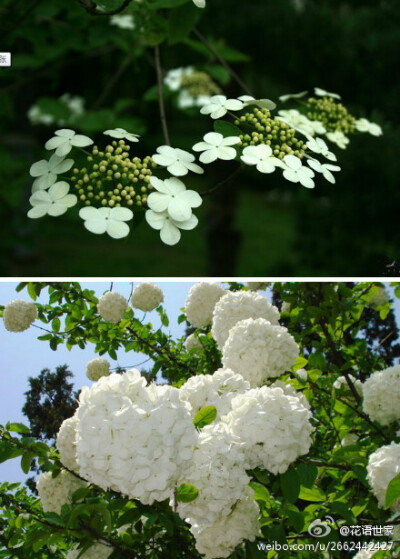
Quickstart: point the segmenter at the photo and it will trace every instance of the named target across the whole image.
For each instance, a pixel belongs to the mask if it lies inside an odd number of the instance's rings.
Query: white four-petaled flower
[[[130,209],[121,207],[111,208],[104,207],[98,208],[89,206],[83,208],[79,211],[79,215],[84,221],[84,225],[86,229],[95,234],[101,234],[106,233],[114,239],[119,239],[125,237],[129,234],[129,226],[124,222],[131,220],[133,217],[133,213]]]
[[[231,146],[238,144],[240,140],[239,136],[223,137],[221,133],[210,132],[203,137],[204,141],[198,143],[193,146],[193,151],[202,152],[199,158],[201,162],[207,164],[213,162],[218,159],[225,160],[234,160],[238,152]]]
[[[131,142],[138,142],[140,136],[137,134],[127,132],[125,129],[121,128],[115,128],[117,129],[106,130],[103,135],[107,135],[117,139],[125,139]]]
[[[355,125],[356,129],[360,132],[367,132],[374,136],[381,136],[383,133],[382,129],[378,124],[370,122],[366,118],[362,118],[357,120],[356,119]]]
[[[210,98],[210,102],[204,106],[200,110],[201,114],[210,115],[214,119],[218,119],[222,117],[229,111],[238,111],[244,108],[245,104],[241,100],[235,99],[227,99],[227,97],[222,95],[215,95]]]
[[[175,221],[180,222],[189,220],[192,215],[192,208],[198,208],[202,203],[202,199],[198,193],[191,190],[187,190],[182,181],[174,177],[163,181],[152,175],[150,180],[151,184],[158,191],[152,193],[148,196],[147,203],[150,209],[157,213],[167,212],[168,216]]]
[[[194,163],[195,159],[194,155],[188,152],[178,148],[174,148],[165,145],[157,148],[157,153],[152,156],[153,161],[159,165],[167,168],[168,172],[172,175],[177,176],[184,176],[190,171],[200,174],[204,174],[204,170],[201,167]]]
[[[28,213],[28,217],[35,219],[42,217],[47,214],[51,216],[59,216],[65,213],[68,209],[77,203],[77,198],[74,194],[69,194],[69,186],[67,182],[61,181],[54,184],[47,190],[39,190],[32,195],[29,200],[32,206]]]
[[[324,178],[333,184],[336,182],[334,175],[333,176],[332,171],[339,171],[342,169],[336,165],[327,164],[323,164],[319,161],[313,159],[309,159],[308,164],[313,170],[323,174]]]
[[[283,167],[282,162],[278,158],[274,157],[273,152],[270,146],[263,144],[255,146],[249,146],[244,149],[241,159],[246,165],[256,165],[257,170],[262,173],[271,173],[275,171],[276,167]]]
[[[315,175],[313,171],[307,167],[303,166],[301,159],[293,155],[286,155],[283,160],[285,165],[284,167],[283,176],[288,180],[295,183],[299,182],[307,188],[314,188],[315,185],[312,179]]]
[[[177,244],[181,237],[180,229],[187,230],[195,229],[199,221],[193,213],[187,221],[174,221],[169,215],[167,211],[161,212],[155,212],[152,210],[147,210],[145,216],[147,223],[153,228],[160,231],[160,239],[166,244],[171,246]]]
[[[321,88],[315,87],[314,90],[315,95],[323,97],[329,97],[341,100],[341,96],[340,95],[335,93],[329,92]]]
[[[71,151],[72,147],[85,147],[94,143],[89,137],[82,135],[76,134],[74,130],[66,129],[56,130],[55,136],[46,142],[45,147],[47,150],[51,150],[56,149],[55,154],[61,157],[65,156]]]
[[[310,138],[306,144],[309,149],[315,153],[320,154],[325,157],[331,161],[336,161],[337,159],[336,155],[330,151],[327,145],[323,139],[319,138]]]
[[[328,132],[326,133],[326,137],[332,142],[342,149],[346,149],[347,145],[348,145],[350,140],[349,139],[343,132],[339,131],[334,131],[336,132]]]
[[[47,189],[57,181],[57,175],[62,174],[70,170],[74,162],[72,159],[65,159],[53,153],[48,162],[47,160],[41,160],[33,164],[30,169],[30,175],[36,178],[33,184],[33,192]]]

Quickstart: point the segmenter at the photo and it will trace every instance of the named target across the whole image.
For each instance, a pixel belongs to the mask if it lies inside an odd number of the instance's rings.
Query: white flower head
[[[201,196],[196,192],[192,190],[187,190],[182,181],[175,177],[165,180],[161,180],[154,176],[150,178],[151,185],[158,191],[150,194],[147,199],[147,203],[150,209],[157,213],[167,212],[169,217],[175,221],[184,222],[190,219],[192,215],[192,209],[201,206],[202,202]]]
[[[301,92],[292,94],[288,94],[280,96],[279,99],[282,102],[286,102],[291,99],[298,99],[304,97],[306,94],[307,96],[308,91],[303,91]]]
[[[188,322],[197,328],[204,328],[212,323],[213,313],[216,304],[227,292],[220,284],[207,282],[198,282],[190,288],[188,296],[185,303],[185,310]]]
[[[113,323],[119,323],[122,319],[126,310],[128,309],[128,303],[126,299],[120,294],[116,292],[108,291],[100,297],[97,307],[99,313],[103,320]]]
[[[27,216],[34,219],[42,217],[47,214],[54,217],[64,214],[69,208],[74,206],[77,202],[77,198],[74,194],[69,194],[69,183],[62,181],[54,183],[48,190],[38,190],[30,197],[29,201],[33,207],[28,212]]]
[[[160,239],[166,244],[172,246],[178,243],[181,237],[180,229],[185,230],[192,230],[197,226],[198,220],[193,213],[187,221],[176,221],[170,217],[167,211],[161,212],[155,212],[152,210],[147,210],[145,214],[146,221],[152,228],[160,231]]]
[[[300,182],[304,187],[309,188],[314,188],[315,184],[312,178],[316,175],[312,170],[307,167],[303,166],[301,159],[293,155],[287,155],[282,159],[285,165],[283,175],[286,179],[292,182],[296,183]]]
[[[68,129],[62,129],[55,132],[55,136],[46,142],[45,147],[47,150],[51,150],[56,149],[55,154],[61,157],[65,156],[71,151],[72,147],[86,147],[94,143],[89,137],[82,135],[76,134],[76,132],[72,130]]]
[[[254,166],[255,165],[258,171],[262,173],[270,173],[274,172],[277,167],[281,167],[283,166],[281,161],[273,155],[273,152],[270,146],[263,144],[255,146],[249,146],[244,149],[242,154],[241,159],[246,165]]]
[[[308,159],[307,161],[309,166],[315,171],[321,173],[324,177],[327,180],[333,184],[337,181],[332,173],[332,172],[336,172],[341,170],[340,166],[328,164],[324,164],[314,159]]]
[[[144,312],[149,312],[157,308],[164,300],[164,294],[161,288],[150,282],[142,282],[134,289],[130,300],[132,307],[140,310]]]
[[[90,547],[82,554],[81,553],[82,549],[79,549],[77,545],[72,549],[68,551],[66,559],[108,559],[112,552],[114,548],[111,547],[102,543],[96,542]]]
[[[315,95],[323,97],[329,97],[340,100],[341,98],[340,94],[329,92],[321,88],[316,87],[314,90]]]
[[[372,420],[377,421],[382,425],[387,425],[400,419],[400,365],[396,365],[380,371],[372,373],[368,379],[363,383],[363,410]]]
[[[270,111],[275,109],[276,107],[276,103],[271,100],[267,99],[256,99],[253,97],[248,95],[244,95],[237,98],[241,101],[242,101],[245,107],[248,106],[255,105],[261,108],[264,108]]]
[[[22,332],[28,329],[37,317],[38,315],[36,304],[20,300],[14,300],[6,305],[3,312],[3,319],[5,328],[11,332]]]
[[[278,118],[287,124],[292,128],[304,135],[308,137],[317,134],[323,134],[327,132],[321,121],[315,120],[311,120],[297,110],[295,109],[290,109],[288,110],[281,110],[278,112],[279,116]]]
[[[380,508],[385,508],[386,493],[388,485],[395,476],[400,473],[400,444],[393,442],[391,444],[381,447],[376,451],[370,455],[367,467],[368,474],[367,479],[378,502]],[[391,510],[395,512],[400,512],[400,498],[391,505]]]
[[[55,512],[59,515],[63,505],[71,502],[72,494],[77,490],[87,485],[86,483],[67,471],[62,469],[60,473],[57,477],[53,478],[51,472],[41,473],[36,484],[42,507],[44,512]]]
[[[130,221],[133,217],[133,212],[128,208],[117,207],[113,208],[104,207],[98,208],[88,206],[80,209],[79,215],[84,221],[84,225],[87,230],[95,234],[100,234],[107,233],[111,238],[118,239],[128,236],[130,229],[126,221]]]
[[[212,96],[209,103],[201,108],[200,113],[206,115],[210,115],[214,119],[218,119],[224,116],[229,111],[238,111],[244,108],[245,104],[241,101],[237,99],[227,99],[227,97],[223,95],[216,95]]]
[[[53,153],[48,162],[47,160],[41,160],[33,164],[30,169],[30,175],[36,178],[33,184],[33,192],[47,189],[57,181],[57,175],[62,174],[70,170],[74,162],[72,159],[65,159]]]
[[[309,149],[315,153],[320,154],[331,161],[336,161],[337,159],[336,155],[330,151],[327,145],[323,139],[319,138],[311,138],[307,141],[306,145]]]
[[[79,474],[79,467],[76,454],[76,444],[78,420],[76,414],[73,416],[63,421],[56,437],[56,447],[59,453],[61,463],[67,468],[75,473]]]
[[[327,131],[326,136],[331,142],[336,144],[336,145],[342,149],[346,149],[350,141],[349,139],[343,132],[339,131],[334,131],[336,132],[328,132]]]
[[[194,162],[195,158],[193,154],[178,148],[174,148],[165,145],[157,148],[157,153],[152,156],[153,161],[159,165],[167,168],[167,169],[170,174],[178,177],[186,175],[190,171],[199,174],[203,174],[204,170]]]
[[[139,142],[140,135],[128,132],[125,129],[121,128],[115,128],[117,129],[113,129],[107,130],[102,134],[110,136],[117,139],[125,139],[131,142]]]
[[[222,134],[214,132],[210,132],[203,137],[204,141],[198,143],[193,146],[193,150],[197,152],[202,152],[199,159],[203,163],[207,164],[213,162],[218,159],[225,160],[234,160],[238,152],[231,146],[238,144],[240,142],[240,138],[236,136],[226,137],[224,138]]]
[[[104,376],[108,376],[110,373],[110,365],[108,361],[102,358],[95,358],[87,363],[86,368],[86,375],[88,379],[93,381],[97,381]]]
[[[180,88],[182,83],[182,79],[187,76],[189,76],[194,73],[194,68],[191,66],[184,68],[177,68],[169,70],[164,79],[164,82],[168,87],[171,91],[178,91]]]
[[[378,124],[374,123],[371,122],[364,118],[363,118],[356,120],[355,125],[356,129],[360,132],[364,132],[363,133],[367,132],[374,136],[381,136],[383,133],[382,129]]]
[[[122,29],[135,29],[135,24],[134,19],[132,14],[119,14],[111,16],[109,21],[110,25],[114,25]]]

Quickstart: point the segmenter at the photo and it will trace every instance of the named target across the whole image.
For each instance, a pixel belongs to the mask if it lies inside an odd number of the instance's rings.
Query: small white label
[[[11,53],[0,53],[0,67],[10,67],[11,65]]]

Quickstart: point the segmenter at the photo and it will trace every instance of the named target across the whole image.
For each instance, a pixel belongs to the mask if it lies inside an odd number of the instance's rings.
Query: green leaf
[[[21,461],[21,467],[22,471],[26,474],[28,474],[30,469],[32,460],[34,456],[35,455],[31,452],[27,452],[22,456]]]
[[[198,497],[199,493],[198,489],[194,486],[189,484],[181,484],[177,489],[176,495],[177,497],[177,501],[179,502],[188,503],[193,501]]]
[[[293,468],[289,468],[289,470],[283,474],[280,475],[280,483],[283,495],[288,502],[294,503],[298,498],[300,491],[300,481],[299,477],[297,473]]]
[[[188,2],[188,0],[149,0],[147,3],[146,8],[150,9],[151,10],[157,10],[163,8],[175,8],[184,4]]]
[[[58,333],[60,329],[61,324],[60,319],[56,318],[54,318],[52,322],[52,329],[53,331]]]
[[[299,497],[301,499],[306,501],[317,502],[321,502],[325,500],[326,498],[323,492],[317,487],[309,488],[302,486],[301,487]]]
[[[266,502],[266,503],[270,501],[270,494],[267,488],[263,485],[257,482],[252,481],[249,485],[253,490],[254,492],[254,499],[260,501]]]
[[[183,5],[172,11],[168,20],[168,41],[170,45],[175,44],[185,40],[189,35],[193,27],[195,27],[202,14],[200,10],[192,3]]]
[[[203,428],[205,426],[210,424],[216,419],[217,415],[217,410],[214,405],[210,405],[203,408],[197,413],[193,421],[195,426],[199,429]]]
[[[399,473],[391,480],[387,488],[385,502],[386,508],[389,508],[396,500],[400,498],[400,473]]]
[[[296,470],[298,474],[300,481],[301,485],[308,488],[312,488],[317,477],[318,473],[318,468],[314,464],[308,463],[301,463],[296,466]]]
[[[6,427],[9,431],[18,433],[22,434],[26,434],[30,433],[30,428],[21,423],[8,423]]]
[[[214,128],[215,132],[222,134],[225,137],[236,136],[240,136],[242,133],[241,129],[239,128],[235,125],[227,121],[223,120],[216,120],[214,124]]]

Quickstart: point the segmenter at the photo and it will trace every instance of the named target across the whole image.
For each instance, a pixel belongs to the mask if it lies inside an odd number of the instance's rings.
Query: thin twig
[[[242,171],[242,167],[238,167],[238,168],[222,181],[217,184],[213,187],[208,190],[201,193],[200,194],[203,198],[209,195],[226,184],[238,174]]]
[[[164,136],[165,144],[171,146],[170,141],[167,122],[166,117],[164,100],[163,91],[163,79],[160,58],[159,46],[157,44],[154,48],[155,57],[155,63],[157,75],[157,88],[159,104],[160,116]]]
[[[223,66],[227,69],[231,76],[238,84],[243,90],[248,95],[252,96],[251,90],[247,86],[235,71],[209,42],[195,27],[193,32],[196,36],[206,47]]]

